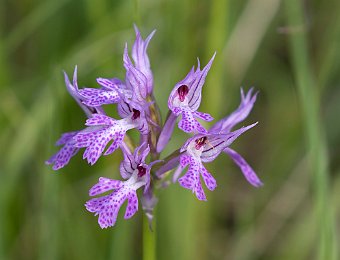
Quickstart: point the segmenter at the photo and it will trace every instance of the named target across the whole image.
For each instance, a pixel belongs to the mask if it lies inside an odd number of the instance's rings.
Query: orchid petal
[[[253,88],[251,88],[246,95],[245,97],[242,88],[241,91],[241,102],[238,108],[232,114],[225,118],[219,121],[210,128],[209,132],[221,133],[225,133],[230,132],[231,129],[237,124],[243,121],[248,116],[251,111],[256,100],[257,94],[256,92],[253,96],[252,94]]]
[[[230,148],[226,148],[225,147],[224,152],[227,153],[240,168],[244,176],[250,184],[256,187],[259,187],[263,185],[263,184],[258,177],[253,169],[249,165],[241,155],[240,155],[235,151]]]

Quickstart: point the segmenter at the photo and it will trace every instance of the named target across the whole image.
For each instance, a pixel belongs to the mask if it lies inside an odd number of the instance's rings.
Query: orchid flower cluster
[[[72,83],[65,72],[65,82],[68,91],[85,113],[87,117],[84,129],[65,133],[61,137],[56,144],[62,148],[45,163],[53,165],[52,169],[57,170],[68,164],[70,160],[80,149],[84,148],[83,158],[91,165],[95,164],[102,155],[110,155],[118,149],[122,151],[124,158],[120,165],[120,174],[123,180],[116,180],[103,177],[89,190],[89,195],[93,198],[86,202],[85,206],[88,211],[98,215],[98,222],[101,228],[106,228],[115,225],[118,213],[123,203],[127,200],[125,219],[131,218],[138,210],[138,201],[137,190],[141,188],[140,196],[143,209],[150,223],[153,217],[153,209],[157,201],[154,190],[167,186],[169,174],[174,170],[172,179],[174,183],[178,182],[181,186],[192,191],[199,200],[206,201],[206,196],[202,187],[201,176],[206,187],[211,191],[215,189],[217,185],[213,176],[209,173],[204,164],[212,161],[223,152],[228,155],[238,165],[248,182],[256,187],[263,185],[252,168],[248,164],[238,153],[229,147],[239,136],[257,124],[257,123],[232,131],[235,125],[243,121],[249,114],[256,100],[256,94],[251,88],[245,95],[241,88],[241,102],[239,106],[232,114],[216,123],[207,130],[198,120],[213,121],[212,115],[198,111],[201,101],[202,88],[215,56],[215,53],[205,67],[201,69],[199,59],[196,70],[194,66],[185,77],[175,85],[168,99],[169,112],[164,124],[161,123],[160,112],[153,94],[154,81],[147,52],[149,43],[155,32],[154,30],[146,39],[142,38],[139,29],[135,26],[136,39],[132,47],[131,60],[126,43],[123,56],[123,63],[126,71],[125,80],[121,80],[117,78],[97,78],[98,88],[79,88],[77,81],[77,67],[75,67]],[[158,159],[170,140],[177,121],[179,117],[178,128],[183,131],[192,135],[180,148],[162,160]],[[106,115],[103,106],[117,104],[118,113],[121,119],[116,119]],[[139,132],[140,138],[139,145],[134,145],[126,133],[134,128]]]

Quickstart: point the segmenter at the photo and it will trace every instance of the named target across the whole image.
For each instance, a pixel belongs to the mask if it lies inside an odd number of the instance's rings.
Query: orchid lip
[[[146,167],[145,169],[142,165],[138,165],[140,166],[137,166],[138,173],[138,177],[143,177],[146,173]]]
[[[195,140],[195,147],[198,151],[203,145],[205,145],[207,141],[207,137],[205,136],[203,137],[202,137],[198,139]]]
[[[133,111],[132,120],[136,120],[136,119],[140,118],[140,111],[139,110],[133,109]]]
[[[178,89],[177,91],[179,96],[180,101],[182,102],[186,99],[185,98],[189,91],[189,89],[187,85],[181,85]]]

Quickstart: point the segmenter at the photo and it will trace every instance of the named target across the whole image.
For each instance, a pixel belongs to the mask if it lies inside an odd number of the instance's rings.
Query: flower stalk
[[[146,215],[143,215],[143,260],[156,260],[156,221],[154,218],[152,225],[152,230],[150,229],[149,220]]]

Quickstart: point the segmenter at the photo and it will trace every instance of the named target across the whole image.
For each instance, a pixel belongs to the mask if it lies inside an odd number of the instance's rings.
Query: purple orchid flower
[[[114,152],[122,143],[126,132],[131,129],[136,128],[139,130],[144,137],[142,141],[145,141],[149,132],[148,121],[148,113],[149,115],[148,103],[146,100],[147,91],[146,84],[146,78],[139,70],[134,67],[128,55],[127,47],[126,45],[124,53],[124,64],[127,71],[126,74],[126,85],[116,79],[115,81],[102,79],[98,81],[105,89],[112,89],[116,91],[118,104],[118,113],[122,118],[121,120],[117,120],[104,115],[96,115],[90,118],[86,122],[87,128],[77,134],[74,138],[75,142],[74,146],[79,148],[86,147],[83,157],[85,159],[92,165],[98,160],[108,143],[112,140],[113,141],[109,148],[105,151],[104,155],[108,155]]]
[[[208,189],[213,190],[217,187],[216,182],[212,175],[207,171],[202,162],[211,162],[226,148],[243,133],[256,125],[257,123],[245,127],[244,127],[228,134],[199,134],[192,137],[182,146],[181,151],[183,153],[180,157],[180,164],[173,177],[175,182],[184,168],[189,164],[189,169],[186,174],[179,179],[178,180],[181,186],[185,188],[190,189],[194,192],[199,200],[207,200],[203,190],[200,179],[201,175]],[[261,183],[253,183],[257,186]]]
[[[159,160],[153,162],[148,165],[145,162],[145,160],[148,155],[150,151],[150,147],[144,143],[143,144],[136,148],[133,154],[125,153],[124,154],[124,160],[121,162],[120,167],[120,173],[123,179],[129,179],[137,169],[140,174],[142,173],[146,174],[146,183],[144,192],[146,192],[149,187],[150,181],[150,172],[151,168],[154,164],[159,162]],[[143,148],[146,146],[145,150]]]
[[[197,112],[201,102],[201,94],[202,88],[213,61],[216,54],[216,52],[201,72],[200,68],[200,64],[199,59],[196,71],[194,70],[194,66],[192,69],[183,80],[177,83],[171,93],[168,102],[169,109],[173,112],[174,115],[178,116],[182,113],[182,117],[178,125],[180,129],[184,131],[189,133],[195,131],[201,133],[205,133],[207,132],[200,124],[195,118],[199,118],[205,121],[210,121],[214,119],[210,115],[205,113]]]
[[[132,111],[128,111],[128,116],[120,120],[115,119],[105,115],[94,114],[92,117],[87,120],[85,125],[88,127],[76,134],[73,138],[75,142],[73,146],[80,148],[87,147],[82,157],[87,160],[89,164],[93,165],[99,158],[103,152],[108,143],[113,140],[112,144],[109,147],[105,152],[104,155],[108,155],[112,153],[119,148],[123,141],[126,132],[131,129],[137,128],[143,132],[145,128],[144,121],[141,117],[140,111],[133,109]]]
[[[234,126],[244,120],[249,114],[252,109],[257,97],[257,93],[253,94],[253,89],[252,87],[245,96],[242,87],[241,89],[241,102],[238,108],[229,116],[219,121],[215,124],[209,129],[209,133],[219,133],[228,134]],[[227,147],[222,151],[229,155],[232,160],[238,165],[248,182],[254,186],[258,187],[263,185],[252,168],[241,155],[229,147]]]
[[[122,162],[120,167],[122,176],[127,181],[119,181],[101,177],[98,183],[91,188],[89,192],[89,196],[95,196],[111,190],[115,190],[110,194],[102,197],[90,199],[85,205],[88,211],[95,213],[95,215],[99,215],[98,222],[101,228],[105,228],[116,225],[115,224],[119,210],[126,199],[128,202],[124,218],[127,219],[132,217],[138,210],[138,199],[136,191],[144,185],[144,193],[147,193],[150,185],[150,173],[151,167],[159,161],[152,162],[148,166],[145,162],[145,159],[149,153],[150,147],[144,143],[136,149],[133,155],[124,153],[124,161]]]
[[[72,138],[77,135],[81,131],[72,131],[74,132],[69,132],[62,134],[61,138],[56,142],[56,146],[64,146],[48,160],[45,163],[48,165],[53,164],[52,170],[56,170],[62,168],[69,163],[70,160],[80,149],[74,146],[75,142]],[[92,107],[84,104],[84,96],[80,95],[80,91],[78,87],[77,78],[77,65],[74,70],[73,79],[73,83],[72,85],[66,73],[64,72],[65,81],[66,87],[71,96],[72,96],[88,117],[91,117],[96,114],[103,114],[103,110],[100,106]]]
[[[200,61],[198,61],[197,69],[192,68],[185,78],[176,84],[169,97],[168,106],[171,112],[168,117],[159,138],[157,146],[157,152],[161,152],[169,141],[173,131],[176,119],[179,115],[183,115],[178,124],[178,127],[185,132],[189,133],[191,132],[206,133],[207,131],[197,120],[197,118],[207,121],[213,120],[213,117],[209,114],[196,111],[199,107],[201,102],[201,94],[205,79],[210,69],[216,54],[216,52],[202,71],[200,68]]]
[[[251,125],[232,132],[231,129],[238,123],[244,120],[250,112],[256,100],[257,93],[252,95],[253,89],[250,89],[245,96],[241,88],[241,102],[238,108],[229,116],[219,121],[210,128],[207,134],[198,134],[188,140],[181,149],[181,152],[186,152],[180,156],[180,164],[172,177],[175,182],[186,165],[189,165],[189,169],[187,173],[178,180],[181,186],[193,190],[199,200],[206,200],[206,198],[200,182],[200,173],[209,191],[215,189],[216,183],[214,179],[203,166],[202,162],[211,162],[222,152],[228,154],[239,167],[249,183],[256,187],[262,186],[262,183],[252,168],[248,164],[241,155],[240,155],[228,146],[239,136],[243,133],[257,124],[257,123]],[[161,168],[160,173],[164,172]]]
[[[89,194],[91,196],[95,196],[111,190],[115,190],[111,194],[97,198],[94,198],[86,202],[85,206],[88,211],[100,216],[98,218],[98,222],[101,228],[106,228],[115,225],[117,217],[119,210],[123,203],[127,200],[128,202],[124,218],[127,219],[131,218],[138,210],[138,199],[136,191],[139,188],[145,185],[145,176],[139,177],[137,172],[132,175],[130,179],[126,181],[121,181],[104,178],[103,177],[99,178],[99,182],[90,189]]]

